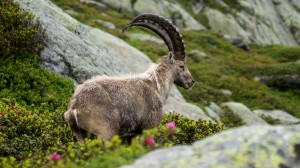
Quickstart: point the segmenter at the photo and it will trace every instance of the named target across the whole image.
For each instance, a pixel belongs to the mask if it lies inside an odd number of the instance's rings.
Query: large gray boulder
[[[259,126],[250,126],[234,129],[217,134],[196,142],[190,146],[176,146],[171,148],[155,150],[138,159],[131,165],[127,166],[123,166],[123,168],[161,168],[166,167],[179,168],[183,167],[188,168],[193,168],[197,167],[202,168],[220,167],[225,168],[254,168],[277,168],[282,167],[295,168],[299,168],[300,162],[300,126],[279,126],[275,127],[267,126]]]
[[[143,72],[152,63],[148,57],[140,51],[132,47],[122,40],[112,35],[97,29],[85,25],[78,22],[48,0],[14,0],[20,3],[21,7],[31,12],[40,19],[42,25],[46,31],[47,43],[45,49],[41,52],[42,66],[54,73],[69,76],[77,84],[81,83],[95,75],[118,75]],[[199,108],[186,102],[177,89],[173,87],[170,98],[173,101],[168,101],[167,106],[167,110],[177,111],[183,114],[188,113],[188,116],[197,118],[201,115],[206,119],[210,119],[202,115],[203,111]],[[178,110],[176,107],[181,105],[185,107]]]

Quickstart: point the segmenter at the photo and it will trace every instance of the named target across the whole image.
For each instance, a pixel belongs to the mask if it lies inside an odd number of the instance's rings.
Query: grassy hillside
[[[82,144],[77,142],[70,128],[64,120],[62,116],[66,109],[74,90],[73,82],[68,78],[53,74],[47,70],[40,67],[40,61],[39,52],[44,46],[44,42],[45,38],[43,29],[38,22],[33,22],[34,16],[28,12],[20,9],[17,3],[16,4],[9,0],[0,2],[0,49],[0,98],[0,167],[6,168],[31,167],[81,167],[85,165],[89,167],[116,167],[133,162],[137,158],[154,149],[168,147],[179,144],[188,144],[223,130],[223,125],[207,122],[201,120],[195,121],[176,114],[170,114],[165,116],[160,124],[155,129],[144,131],[142,135],[136,137],[130,144],[122,138],[115,136],[111,141],[103,141],[88,139]],[[171,129],[167,127],[166,123],[177,124]],[[97,164],[101,161],[101,165]]]
[[[116,167],[130,163],[144,154],[152,150],[180,144],[188,144],[223,130],[223,125],[216,124],[200,120],[194,121],[177,114],[166,115],[162,122],[155,129],[144,131],[142,135],[135,138],[130,145],[118,137],[114,137],[111,141],[86,140],[83,144],[77,143],[69,127],[61,117],[74,90],[73,82],[65,77],[55,75],[40,67],[39,51],[43,48],[43,34],[40,30],[38,24],[24,24],[32,21],[34,16],[27,12],[19,9],[18,5],[6,0],[0,3],[0,23],[5,23],[0,25],[0,46],[7,50],[1,54],[0,63],[0,167],[80,167],[84,165],[88,167]],[[205,106],[212,101],[219,104],[226,101],[237,101],[243,103],[252,109],[283,109],[300,118],[300,98],[298,90],[277,91],[253,80],[255,76],[269,73],[287,73],[286,67],[288,67],[288,73],[299,73],[299,65],[292,62],[299,59],[299,47],[272,46],[266,47],[254,46],[253,52],[245,52],[224,41],[220,35],[207,31],[181,31],[187,47],[187,53],[195,49],[205,52],[209,57],[203,58],[192,55],[188,56],[189,67],[197,83],[193,89],[181,92],[187,100],[201,107]],[[167,53],[167,47],[131,39],[121,32],[121,28],[129,22],[134,16],[127,14],[121,14],[116,11],[82,4],[77,0],[52,0],[64,10],[73,9],[72,16],[82,22],[109,32],[123,39],[128,43],[146,53],[154,61],[159,57]],[[108,29],[93,22],[97,19],[106,20],[114,23],[117,28],[113,30]],[[225,120],[228,127],[244,124],[237,118],[226,117]],[[143,29],[135,28],[126,33],[136,32],[153,34]],[[170,122],[176,122],[176,130],[171,130],[165,125]],[[231,96],[223,93],[220,89],[227,89],[233,91]],[[35,43],[31,44],[26,39],[32,38]]]
[[[292,62],[300,59],[300,51],[299,47],[274,46],[261,47],[253,45],[253,52],[245,52],[233,46],[227,42],[218,34],[207,31],[187,31],[181,30],[186,46],[188,55],[191,50],[199,50],[205,52],[209,58],[196,58],[192,56],[188,56],[188,62],[189,68],[196,80],[196,86],[191,90],[181,92],[187,100],[202,107],[212,101],[217,103],[221,103],[227,101],[233,101],[240,102],[252,109],[281,109],[286,111],[297,117],[300,117],[300,100],[299,91],[295,90],[279,91],[268,87],[258,82],[253,80],[254,77],[263,75],[287,73],[292,74],[299,74],[299,64]],[[139,49],[149,56],[154,62],[160,56],[167,53],[167,47],[131,39],[126,36],[126,33],[138,32],[141,33],[154,34],[144,29],[134,28],[122,35],[120,30],[135,16],[119,13],[111,9],[104,9],[93,6],[83,4],[76,0],[53,0],[53,2],[65,10],[71,9],[79,13],[70,14],[83,23],[96,27],[120,37],[133,46]],[[116,24],[116,29],[110,30],[93,22],[98,19],[108,21]],[[231,96],[224,94],[220,89],[227,89],[233,92]],[[189,5],[183,2],[184,6]]]

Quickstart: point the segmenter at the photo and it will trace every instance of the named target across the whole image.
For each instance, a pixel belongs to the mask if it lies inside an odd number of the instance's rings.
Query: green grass
[[[269,116],[267,116],[263,114],[259,116],[261,117],[261,118],[269,124],[272,125],[276,125],[280,124],[280,120],[279,119],[275,119]]]
[[[66,110],[66,106],[74,90],[74,86],[72,81],[68,78],[53,74],[47,70],[40,67],[40,61],[38,55],[33,55],[17,56],[19,57],[12,56],[4,58],[0,57],[0,74],[1,78],[0,83],[0,98],[7,98],[14,99],[22,105],[28,106],[32,109],[47,109],[50,111],[54,111],[58,109],[62,110]]]
[[[276,45],[272,45],[270,46],[262,47],[256,46],[256,48],[254,48],[254,52],[258,53],[259,54],[269,56],[280,62],[285,62],[296,61],[300,60],[300,47],[294,46],[284,46]]]
[[[255,75],[259,76],[266,75],[300,75],[300,63],[292,62],[289,62],[285,63],[279,63],[267,65],[263,67],[253,70],[252,74]]]
[[[229,128],[238,127],[246,124],[244,122],[241,118],[241,117],[236,114],[227,107],[225,107],[224,109],[223,107],[224,113],[224,114],[221,118],[221,122],[225,124],[223,125],[227,125],[225,126]]]

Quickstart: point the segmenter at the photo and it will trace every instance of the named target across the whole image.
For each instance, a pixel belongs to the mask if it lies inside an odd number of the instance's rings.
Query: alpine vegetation
[[[194,81],[186,65],[185,52],[185,47],[184,42],[177,28],[168,20],[160,16],[153,14],[141,14],[134,18],[123,30],[123,33],[128,27],[137,26],[148,28],[160,36],[166,44],[169,50],[169,54],[161,58],[150,68],[145,72],[141,74],[121,77],[99,76],[93,77],[77,87],[69,105],[67,112],[65,112],[64,117],[77,137],[78,141],[82,142],[90,134],[96,135],[98,139],[110,140],[116,134],[129,140],[134,136],[141,133],[145,129],[149,129],[155,127],[161,122],[163,114],[163,106],[167,99],[173,83],[185,89],[189,89],[194,85]]]

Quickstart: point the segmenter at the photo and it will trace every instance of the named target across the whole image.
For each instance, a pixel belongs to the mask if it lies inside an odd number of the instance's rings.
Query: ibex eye
[[[180,68],[184,70],[184,66],[179,66]]]

